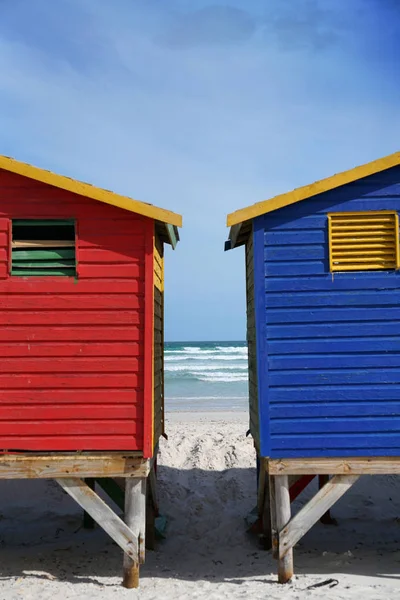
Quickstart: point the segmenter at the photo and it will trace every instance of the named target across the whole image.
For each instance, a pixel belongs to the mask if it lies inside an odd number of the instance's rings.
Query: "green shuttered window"
[[[392,270],[400,268],[399,247],[399,227],[398,214],[393,211],[382,211],[376,212],[338,213],[328,215],[330,272],[381,270]]]
[[[27,277],[60,276],[76,277],[75,221],[71,220],[33,220],[12,220],[11,275]]]

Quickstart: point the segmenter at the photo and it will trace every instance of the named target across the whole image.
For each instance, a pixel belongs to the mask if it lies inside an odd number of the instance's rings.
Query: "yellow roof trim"
[[[121,208],[177,227],[182,227],[182,216],[173,212],[163,209],[141,201],[135,200],[95,186],[33,166],[29,164],[18,161],[12,158],[0,155],[0,169],[15,173],[70,192],[95,200]]]
[[[321,180],[294,190],[257,203],[229,214],[227,217],[227,226],[230,227],[234,226],[267,213],[333,189],[398,165],[400,164],[400,151],[390,155]]]

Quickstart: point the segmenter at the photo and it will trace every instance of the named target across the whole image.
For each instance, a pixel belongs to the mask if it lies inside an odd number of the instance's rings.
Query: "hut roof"
[[[143,216],[151,218],[159,223],[164,234],[163,239],[174,247],[179,239],[178,227],[182,227],[182,219],[181,215],[129,197],[120,195],[110,191],[61,175],[34,166],[23,162],[18,161],[12,158],[0,155],[0,169],[8,171],[91,199],[118,207]]]
[[[250,229],[250,221],[259,216],[298,202],[347,184],[390,168],[400,165],[400,151],[390,155],[351,169],[302,187],[297,188],[292,191],[278,195],[270,199],[259,202],[247,207],[228,214],[227,219],[227,226],[231,227],[229,237],[226,249],[232,248],[240,245],[244,243]]]

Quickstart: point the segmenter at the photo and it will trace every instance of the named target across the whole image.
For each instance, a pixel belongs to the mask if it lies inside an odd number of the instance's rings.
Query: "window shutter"
[[[328,215],[330,266],[330,272],[376,270],[391,270],[399,268],[399,225],[397,212],[383,211],[379,212],[337,213]]]
[[[76,273],[75,228],[74,222],[69,220],[12,220],[11,275],[24,277],[41,276],[67,276],[74,277]]]

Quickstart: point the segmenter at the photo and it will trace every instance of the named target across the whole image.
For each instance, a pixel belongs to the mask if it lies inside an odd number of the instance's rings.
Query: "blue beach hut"
[[[400,473],[400,270],[399,222],[400,202],[400,152],[229,214],[227,221],[230,231],[226,249],[244,245],[246,252],[247,327],[249,363],[250,428],[260,462],[259,491],[259,511],[270,512],[274,555],[279,559],[279,580],[284,583],[292,576],[292,548],[304,534],[363,473]],[[332,476],[304,508],[292,518],[290,482],[311,475]]]

